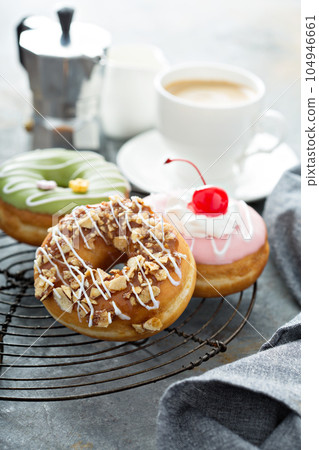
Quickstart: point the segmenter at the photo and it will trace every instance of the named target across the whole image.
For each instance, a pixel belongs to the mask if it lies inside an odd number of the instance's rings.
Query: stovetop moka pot
[[[57,11],[59,22],[40,16],[31,16],[23,19],[17,28],[20,61],[28,73],[34,108],[32,125],[33,137],[33,148],[59,147],[98,150],[100,145],[99,101],[100,101],[106,53],[110,43],[110,34],[105,30],[95,25],[77,22],[72,22],[74,10],[66,7]]]

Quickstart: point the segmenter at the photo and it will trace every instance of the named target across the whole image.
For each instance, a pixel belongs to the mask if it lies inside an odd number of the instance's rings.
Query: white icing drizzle
[[[55,232],[57,232],[60,237],[69,245],[76,258],[80,261],[83,266],[90,274],[92,279],[95,286],[99,291],[105,300],[108,300],[108,298],[100,287],[95,278],[94,275],[93,271],[78,254],[72,246],[66,237],[58,228],[58,225],[52,229],[52,234],[53,238],[55,238]],[[63,258],[63,259],[71,272],[72,274],[72,270],[71,267],[74,269],[78,270],[83,276],[83,281],[84,279],[84,275],[74,266],[70,266],[67,261],[59,244],[57,239],[54,239],[57,246],[59,246],[58,247]],[[90,304],[92,305],[84,289],[84,282],[83,284],[83,293],[88,301],[89,306]]]
[[[134,196],[131,197],[131,198],[138,209],[138,213],[137,214],[138,216],[147,227],[155,229],[155,225],[153,226],[147,222],[145,220],[143,216],[142,209],[141,205],[138,202],[138,197]]]
[[[75,209],[73,209],[71,213],[71,214],[78,229],[84,242],[84,245],[89,249],[91,249],[85,236],[79,223],[75,213]]]
[[[34,265],[36,268],[38,272],[40,278],[46,283],[53,287],[54,287],[54,284],[48,279],[42,275],[42,272],[38,265],[36,261],[34,261]]]
[[[53,291],[58,298],[61,298],[61,295],[58,293],[57,289],[54,288]]]
[[[75,170],[70,177],[70,179],[74,179],[78,177],[78,175],[82,173],[83,171],[83,166]],[[118,170],[115,165],[112,165],[108,167],[108,174],[110,174],[115,173],[113,174],[119,176]],[[98,172],[97,174],[91,177],[90,176],[91,181],[97,180],[101,180],[101,176]]]
[[[159,245],[164,252],[167,253],[168,257],[172,263],[174,267],[175,272],[180,279],[181,279],[182,275],[181,271],[177,264],[176,263],[175,259],[172,256],[170,250],[166,249],[162,244],[150,230],[149,232],[154,239]]]
[[[56,188],[55,192],[59,191],[63,192],[63,196],[51,196],[38,200],[37,198],[45,195],[43,191],[30,195],[26,200],[26,205],[29,207],[37,206],[58,201],[87,199],[85,200],[88,201],[91,199],[102,198],[100,197],[109,198],[110,194],[114,193],[115,188],[119,187],[123,187],[123,183],[112,183],[112,189],[100,192],[91,193],[89,192],[86,194],[72,194],[71,189],[61,188]],[[26,189],[24,187],[16,190],[19,191]],[[27,186],[33,188],[35,184],[31,184],[33,185]]]
[[[126,210],[125,215],[126,223],[128,227],[128,228],[132,233],[132,229],[129,222],[127,215],[127,211]]]
[[[112,215],[116,223],[117,224],[120,231],[122,230],[122,228],[120,224],[115,215],[113,205],[112,199],[111,201],[110,199],[109,203],[111,210]]]
[[[153,308],[151,307],[148,309],[158,309],[159,305],[159,303],[155,298],[154,296],[152,287],[148,279],[145,274],[145,273],[138,260],[136,256],[135,259],[141,272],[144,279],[147,282],[149,291],[153,305]]]
[[[80,291],[84,296],[90,309],[89,326],[92,326],[92,322],[94,313],[94,309],[89,297],[86,292],[84,284],[85,280],[84,275],[74,266],[69,264],[66,259],[56,236],[56,232],[72,249],[72,250],[79,260],[84,262],[70,245],[68,239],[62,234],[58,228],[57,224],[51,231],[53,240],[57,246],[64,261],[70,272],[79,284],[80,286]],[[77,270],[81,276],[81,283],[79,280],[74,274],[73,269]],[[76,296],[79,302],[80,296],[79,294],[79,298]]]
[[[143,302],[137,293],[134,286],[130,281],[124,269],[122,270],[123,274],[130,285],[135,296],[140,305],[147,309],[148,310],[154,309],[159,308],[154,306],[149,306]]]
[[[165,271],[168,277],[168,278],[173,285],[178,286],[180,283],[180,281],[177,281],[172,278],[167,268],[160,262],[158,258],[153,255],[142,243],[138,238],[137,241],[144,250],[150,255],[152,259],[156,261],[156,263],[162,267]]]
[[[173,253],[178,256],[180,258],[187,259],[187,256],[186,255],[176,251]]]
[[[49,280],[45,277],[43,275],[39,274],[39,277],[48,284],[53,287],[54,287],[54,284]]]
[[[8,182],[3,188],[3,192],[6,194],[9,194],[21,191],[22,190],[28,189],[30,188],[34,188],[34,183],[30,182],[29,183],[25,182],[19,183],[15,181],[10,182],[12,183]],[[43,191],[42,191],[40,195],[44,195]]]
[[[100,272],[98,272],[100,278],[103,286],[107,292],[107,296],[100,287],[95,278],[93,271],[78,254],[65,235],[59,230],[58,225],[57,225],[51,229],[52,237],[60,253],[65,264],[68,268],[75,281],[80,285],[79,291],[78,295],[72,290],[74,294],[77,299],[77,303],[80,303],[80,297],[84,296],[88,305],[90,309],[89,323],[88,324],[90,328],[93,324],[94,308],[86,291],[84,283],[85,283],[85,277],[83,273],[75,266],[69,264],[66,259],[61,247],[58,241],[57,235],[69,246],[76,258],[80,261],[83,266],[90,274],[94,285],[106,301],[112,296],[106,287],[102,279]],[[74,270],[81,276],[81,280],[75,275]],[[55,267],[59,273],[57,266],[48,258]],[[65,283],[64,279],[60,276],[59,276],[62,282]],[[84,311],[86,310],[80,305]],[[79,315],[79,309],[78,312]]]
[[[21,170],[26,169],[45,169],[56,170],[63,169],[71,165],[76,164],[84,161],[81,155],[73,154],[71,158],[60,163],[54,164],[48,164],[48,159],[50,159],[46,151],[37,151],[23,154],[14,160],[8,162],[5,166],[0,173],[0,176],[5,176],[7,171],[8,172],[11,170],[16,168]],[[104,161],[103,157],[95,154],[91,154],[88,152],[82,152],[83,155],[85,155],[85,161],[97,162],[97,158],[99,162]],[[43,159],[45,163],[42,165],[37,163],[41,162]],[[24,165],[21,168],[21,162]]]
[[[84,206],[82,207],[86,213],[87,213],[95,229],[98,234],[103,240],[106,243],[104,244],[108,244],[107,240],[105,238],[99,228],[98,225],[94,219],[92,218],[90,209]]]
[[[229,235],[224,246],[221,250],[218,250],[218,249],[215,242],[214,238],[211,238],[211,244],[214,251],[216,255],[222,255],[226,253],[229,247],[231,240],[232,235]]]
[[[126,242],[127,241],[127,237],[126,237],[124,232],[123,234],[123,230],[121,225],[117,219],[114,212],[113,203],[111,199],[109,202],[111,210],[112,215],[115,221],[118,226],[119,232],[121,236],[125,238]]]
[[[243,207],[244,205],[245,214],[248,224],[248,229],[249,227],[248,233],[249,231],[250,238],[252,238],[253,234],[254,231],[252,222],[250,212],[248,206],[245,202],[241,200],[240,203]]]
[[[139,244],[156,262],[158,264],[164,269],[171,283],[176,286],[180,284],[180,282],[173,279],[169,273],[169,272],[165,266],[145,247],[139,239],[136,240]],[[162,250],[168,253],[169,258],[172,262],[174,266],[175,272],[180,279],[182,275],[181,272],[174,259],[172,258],[169,250],[165,248],[152,232],[149,229],[149,232],[151,235],[156,241],[160,246]],[[145,224],[149,227],[151,227],[151,225],[146,222],[140,213],[141,212],[141,208],[138,202],[137,201],[137,197],[133,196],[132,199],[134,203],[138,208],[139,212],[138,214],[139,216]],[[129,223],[127,216],[127,211],[125,215],[127,225],[130,231],[132,231],[132,229]],[[163,218],[161,218],[162,220],[163,222]],[[164,232],[163,235],[164,237]]]
[[[64,281],[61,275],[57,265],[54,263],[49,255],[45,250],[43,247],[39,247],[36,254],[37,255],[39,251],[44,255],[56,270],[58,276],[62,282]]]
[[[101,281],[101,285],[102,284],[104,288],[107,293],[108,296],[111,297],[111,294],[104,282],[100,272],[101,269],[99,268],[98,267],[97,271]]]
[[[168,257],[172,263],[173,264],[176,275],[181,279],[182,275],[181,271],[177,264],[175,260],[172,256],[170,250],[166,249],[164,246],[157,238],[151,230],[149,230],[149,232],[152,237],[158,244],[162,250],[163,251],[168,254]],[[142,221],[150,228],[155,228],[155,226],[153,227],[148,223],[145,221],[141,213],[141,207],[137,200],[137,197],[133,196],[132,199],[134,203],[138,208],[139,211],[138,214]],[[137,242],[145,249],[147,248],[141,243],[139,239],[137,239]],[[152,254],[153,259],[163,267],[156,257],[155,259],[153,255]],[[173,285],[176,281],[171,278],[167,270],[167,274],[169,275],[169,279],[174,281]],[[162,229],[164,229],[163,221],[163,217],[161,216],[162,225]],[[162,235],[164,239],[164,232],[162,232]],[[150,254],[149,250],[148,253]],[[130,229],[131,231],[131,226]]]
[[[45,250],[43,247],[39,247],[36,254],[37,256],[39,251],[44,255],[55,269],[58,276],[61,281],[66,284],[70,287],[70,286],[64,279],[61,275],[61,274],[58,267],[53,261],[49,255]],[[84,286],[84,280],[85,282],[84,276],[80,270],[76,267],[75,266],[71,266],[65,261],[65,263],[70,270],[70,272],[76,282],[79,283],[80,280],[78,278],[73,272],[74,269],[81,277],[81,281],[83,286]],[[79,304],[79,300],[81,297],[81,293],[82,295],[83,287],[81,290],[81,284],[79,284],[80,286],[80,290],[79,294],[78,294],[72,290],[73,294],[77,299],[77,303]],[[62,253],[60,249],[60,252],[65,260],[63,252]],[[80,305],[83,310],[84,310],[83,306],[81,305]],[[60,297],[58,293],[56,291],[56,294]],[[84,295],[86,295],[86,292],[84,292]]]
[[[119,308],[114,301],[111,301],[111,302],[113,306],[115,315],[117,315],[120,319],[125,320],[129,320],[132,319],[128,316],[122,313],[122,312]]]
[[[77,302],[77,313],[79,322],[81,323],[82,321],[80,314],[80,307],[83,306],[79,303],[81,302]]]

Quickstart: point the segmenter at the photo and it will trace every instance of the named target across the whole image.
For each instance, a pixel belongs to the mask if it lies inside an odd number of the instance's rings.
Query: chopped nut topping
[[[67,260],[68,262],[69,263],[74,266],[81,267],[82,264],[81,263],[76,257],[72,257]]]
[[[81,318],[85,317],[90,311],[90,309],[88,305],[82,302],[81,303],[81,307],[79,309],[79,313]]]
[[[146,330],[153,331],[159,331],[162,327],[163,325],[160,319],[153,317],[145,322],[143,325],[143,326]]]
[[[42,270],[42,274],[47,278],[49,279],[55,277],[56,273],[56,271],[55,267],[51,267],[50,269],[44,269]]]
[[[70,252],[71,249],[69,245],[67,244],[65,244],[61,246],[61,249],[64,254]]]
[[[53,296],[56,302],[62,311],[64,311],[70,313],[72,312],[72,308],[73,304],[69,299],[64,292],[61,287],[60,287],[53,290]]]
[[[61,287],[63,292],[67,297],[70,301],[72,297],[72,292],[70,287],[65,285],[62,285]]]
[[[135,242],[136,244],[137,240],[141,240],[145,235],[146,233],[144,229],[142,228],[134,228],[132,231],[131,235],[131,239],[134,244]]]
[[[73,290],[77,290],[80,286],[78,282],[74,280],[74,282],[73,280],[70,284],[71,289]]]
[[[72,300],[73,302],[77,302],[79,300],[80,296],[80,289],[78,289],[75,293],[73,290],[73,295]]]
[[[70,271],[63,271],[63,278],[66,280],[68,280],[73,277],[73,276]]]
[[[97,269],[98,276],[96,277],[98,281],[101,281],[101,278],[104,282],[104,280],[109,279],[112,277],[106,272],[101,269]]]
[[[42,257],[42,263],[45,264],[49,261],[49,260],[46,255],[43,254]]]
[[[109,320],[109,316],[107,311],[104,311],[98,314],[98,316],[96,326],[98,327],[102,327],[106,328],[110,324]]]
[[[142,302],[146,304],[151,300],[151,296],[149,287],[145,287],[142,291],[139,297]],[[152,289],[154,297],[158,296],[160,292],[160,288],[157,286],[152,286]]]
[[[155,228],[154,232],[153,232],[157,239],[160,240],[162,239],[162,232],[160,230],[156,230]]]
[[[154,274],[157,281],[163,281],[167,278],[167,274],[165,270],[164,269],[160,269],[159,271]]]
[[[42,255],[40,254],[38,254],[36,258],[36,262],[39,267],[41,266],[42,262]]]
[[[163,264],[164,264],[168,262],[168,255],[166,254],[164,255],[160,257],[159,256],[159,261]]]
[[[144,265],[145,268],[149,271],[150,271],[150,272],[159,270],[160,267],[155,263],[150,261],[146,261]]]
[[[49,288],[51,288],[50,290],[52,290],[52,287],[51,287],[49,283],[45,282],[44,280],[39,277],[35,279],[35,296],[38,298],[42,297],[44,292]]]
[[[41,303],[42,302],[48,297],[51,292],[49,291],[45,293],[44,294],[40,299]]]
[[[121,271],[118,269],[111,269],[110,272],[110,274],[115,274],[113,275],[120,274]]]
[[[129,271],[127,272],[127,276],[131,279],[134,274],[135,270],[137,270],[138,266],[138,264],[142,266],[144,265],[145,259],[142,255],[139,255],[135,257],[131,257],[127,262],[127,266],[129,267]]]
[[[99,290],[100,289],[98,289],[94,287],[92,287],[90,293],[90,298],[94,299],[100,296],[101,294]]]
[[[145,332],[145,328],[144,330],[143,327],[141,324],[132,324],[132,326],[136,331],[137,333],[141,334]]]
[[[92,235],[94,236],[91,236],[88,240],[87,238],[87,243],[90,249],[93,250],[95,249],[95,234]]]
[[[127,286],[127,282],[125,277],[123,276],[119,276],[110,281],[109,285],[109,289],[115,291],[119,291],[125,289]]]
[[[124,236],[116,236],[113,241],[113,245],[119,250],[123,252],[127,249],[128,245],[127,238]]]

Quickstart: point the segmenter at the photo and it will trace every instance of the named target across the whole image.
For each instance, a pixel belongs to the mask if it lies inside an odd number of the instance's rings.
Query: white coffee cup
[[[151,45],[137,44],[129,44],[112,46],[108,51],[104,83],[101,102],[101,121],[105,134],[116,139],[123,139],[131,137],[141,132],[154,127],[156,119],[156,95],[154,87],[154,78],[159,72],[168,67],[168,63],[161,50],[157,47]]]
[[[203,62],[205,63],[190,63],[174,66],[159,74],[155,80],[155,86],[157,93],[157,126],[166,143],[168,154],[172,157],[186,158],[197,164],[200,169],[206,173],[208,180],[225,178],[233,175],[247,156],[247,150],[256,134],[268,130],[274,137],[272,148],[254,148],[252,152],[269,152],[275,149],[282,141],[285,121],[281,113],[271,109],[264,110],[265,85],[261,79],[249,71],[234,66]],[[231,103],[214,105],[198,103],[188,99],[182,98],[169,92],[166,87],[172,83],[187,80],[212,80],[243,85],[252,90],[253,95],[239,104]]]

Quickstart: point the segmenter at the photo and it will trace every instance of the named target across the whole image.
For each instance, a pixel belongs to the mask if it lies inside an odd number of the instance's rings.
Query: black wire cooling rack
[[[156,382],[194,368],[201,365],[220,352],[226,351],[226,347],[238,334],[248,320],[254,304],[257,288],[256,284],[249,289],[226,299],[192,299],[185,312],[173,326],[153,337],[133,343],[115,343],[97,340],[77,334],[54,321],[40,302],[35,299],[33,287],[33,264],[35,248],[17,242],[0,231],[0,315],[1,319],[0,350],[1,354],[0,399],[19,401],[51,401],[80,399],[114,393]]]

